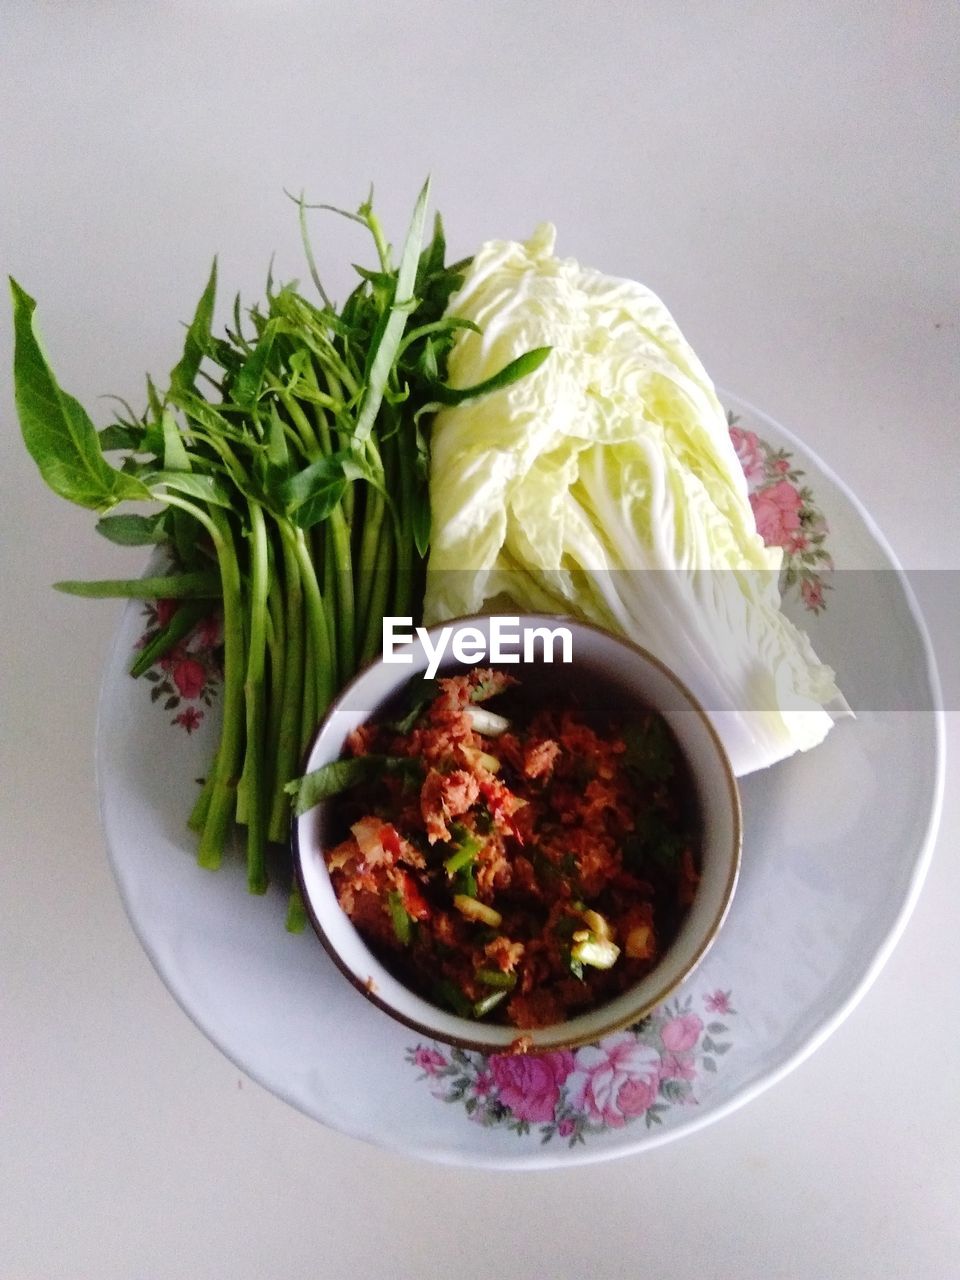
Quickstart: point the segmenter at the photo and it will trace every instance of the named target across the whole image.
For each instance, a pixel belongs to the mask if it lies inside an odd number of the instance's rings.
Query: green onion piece
[[[608,938],[603,940],[591,934],[585,939],[576,941],[571,949],[571,962],[575,961],[599,969],[610,969],[619,957],[620,949]]]
[[[476,898],[478,893],[476,878],[474,872],[474,863],[472,862],[454,876],[452,887],[455,895],[471,898]]]
[[[474,1007],[464,994],[454,983],[447,979],[441,979],[433,985],[433,994],[436,1001],[450,1009],[461,1017],[471,1017],[474,1012]]]
[[[412,938],[412,919],[405,909],[402,896],[398,891],[389,892],[387,901],[395,934],[399,942],[404,946],[408,946]]]
[[[452,876],[458,871],[466,867],[474,861],[480,848],[479,842],[469,838],[454,853],[444,860],[444,866],[448,874]]]
[[[496,969],[484,968],[478,968],[475,973],[476,979],[485,985],[502,990],[510,990],[515,987],[517,979],[515,974]]]
[[[473,1016],[478,1019],[489,1013],[505,999],[508,993],[506,990],[498,990],[491,993],[475,1003],[472,1009]]]

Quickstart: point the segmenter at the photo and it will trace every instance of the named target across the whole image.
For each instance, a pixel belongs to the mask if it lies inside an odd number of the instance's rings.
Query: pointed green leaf
[[[164,408],[161,421],[164,446],[163,458],[165,471],[188,472],[192,470],[188,454],[175,417],[169,408]]]
[[[280,496],[286,510],[292,513],[309,500],[333,486],[344,484],[344,471],[342,455],[334,454],[329,456],[323,456],[289,478],[280,488]]]
[[[35,301],[10,277],[10,286],[13,299],[15,341],[14,360],[14,381],[15,401],[25,444],[49,487],[59,495],[82,506],[103,511],[126,499],[147,499],[149,493],[136,477],[114,469],[103,457],[97,432],[91,420],[77,400],[61,389],[47,361],[34,325]]]
[[[286,470],[289,464],[289,452],[285,433],[275,403],[271,402],[270,411],[270,419],[267,437],[267,459],[271,466],[280,470]]]
[[[236,404],[242,408],[252,409],[260,395],[264,377],[272,352],[278,325],[277,321],[271,320],[266,325],[254,349],[241,367],[233,384],[232,393]]]
[[[428,495],[424,494],[421,501],[413,505],[411,516],[412,531],[415,544],[418,554],[422,557],[426,556],[430,544],[431,524],[431,513]]]
[[[456,405],[465,401],[507,386],[530,374],[542,365],[551,353],[552,347],[541,347],[532,349],[510,362],[502,369],[488,379],[467,388],[458,389],[443,385],[437,385],[431,389],[436,399],[444,405]]]
[[[183,355],[170,374],[171,388],[187,391],[193,388],[199,368],[209,343],[214,309],[217,279],[217,260],[214,258],[208,281],[199,301],[192,321],[186,333]]]
[[[71,580],[54,583],[54,588],[64,593],[91,598],[122,598],[152,600],[162,599],[219,598],[222,593],[219,574],[215,572],[199,572],[126,579],[79,581]]]
[[[383,398],[384,391],[399,348],[411,304],[419,257],[430,187],[429,179],[423,186],[416,205],[402,253],[392,305],[371,362],[366,388],[355,428],[355,437],[362,442],[369,437]]]
[[[142,445],[144,432],[142,428],[135,429],[125,424],[115,423],[97,431],[100,450],[104,453],[115,450],[138,450]]]
[[[222,507],[230,508],[232,504],[229,491],[224,483],[216,476],[174,471],[159,470],[143,474],[144,482],[150,485],[151,490],[162,489],[161,493],[151,492],[150,496],[162,499],[164,490],[171,490],[182,493],[190,497]]]
[[[164,539],[166,535],[162,527],[165,511],[151,516],[144,516],[136,514],[125,514],[102,517],[95,527],[97,532],[115,544],[127,546],[135,546],[156,544]]]

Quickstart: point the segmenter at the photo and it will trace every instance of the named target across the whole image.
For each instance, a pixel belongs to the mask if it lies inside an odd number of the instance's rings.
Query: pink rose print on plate
[[[414,1051],[413,1062],[427,1075],[435,1075],[447,1065],[447,1059],[438,1050],[420,1046]]]
[[[212,706],[215,692],[222,679],[222,619],[216,612],[202,618],[171,648],[156,658],[153,665],[143,676],[150,689],[151,700],[167,712],[176,711],[169,722],[191,735],[203,722],[204,712],[195,706],[180,707],[183,701]],[[160,638],[166,627],[176,616],[182,603],[173,599],[145,603],[143,612],[147,620],[146,628],[135,647],[139,652]]]
[[[796,592],[805,609],[817,614],[826,607],[824,574],[834,567],[825,544],[829,530],[826,521],[816,505],[811,490],[803,482],[804,472],[795,465],[792,452],[782,448],[775,449],[753,431],[743,428],[735,415],[728,414],[729,435],[746,479],[757,530],[766,545],[782,548],[784,554],[780,582],[783,593]]]
[[[538,1129],[540,1142],[560,1139],[572,1146],[592,1135],[642,1120],[649,1129],[660,1124],[673,1107],[697,1105],[696,1084],[719,1069],[718,1062],[731,1048],[726,1024],[716,1020],[706,1023],[694,1012],[692,995],[663,1004],[640,1022],[591,1046],[539,1055],[484,1055],[454,1047],[443,1053],[440,1047],[419,1045],[407,1049],[406,1060],[420,1071],[420,1079],[430,1079],[432,1096],[447,1103],[460,1103],[470,1121],[484,1127],[506,1127],[521,1137]],[[703,1008],[712,1013],[733,1013],[729,991],[718,990],[700,997]]]
[[[569,1050],[537,1056],[514,1056],[498,1055],[490,1058],[490,1070],[502,1104],[508,1107],[518,1119],[533,1122],[549,1121],[553,1119],[560,1093],[560,1087],[567,1079],[574,1067],[574,1056]]]
[[[176,612],[180,605],[179,600],[163,599],[157,601],[155,606],[157,623],[160,628],[165,627]]]
[[[824,603],[823,585],[820,581],[804,580],[801,585],[801,591],[804,602],[808,608],[816,611],[823,607]]]
[[[661,1062],[660,1054],[653,1048],[640,1042],[628,1031],[607,1038],[597,1046],[587,1046],[576,1051],[574,1070],[567,1082],[569,1099],[573,1107],[585,1113],[590,1120],[611,1127],[622,1127],[628,1118],[643,1114],[655,1101],[659,1087]]]
[[[661,1080],[694,1080],[696,1076],[696,1066],[693,1056],[689,1054],[668,1052],[663,1055],[661,1065]]]
[[[789,481],[782,479],[776,483],[749,495],[755,516],[757,528],[766,545],[789,547],[792,538],[800,529],[801,496]]]
[[[194,700],[199,697],[206,683],[206,673],[204,668],[197,660],[190,658],[182,658],[173,666],[172,677],[180,696],[189,700]]]
[[[761,479],[764,473],[764,462],[761,443],[756,433],[736,426],[731,426],[729,434],[745,476],[748,481]]]
[[[218,615],[212,614],[203,618],[197,624],[195,632],[199,647],[206,649],[215,648],[222,641],[222,620]]]
[[[734,1012],[731,1002],[731,992],[718,989],[704,997],[704,1004],[707,1012],[722,1014],[730,1014]]]
[[[695,1046],[703,1029],[703,1022],[697,1015],[687,1014],[672,1019],[664,1024],[661,1030],[661,1036],[664,1047],[672,1053],[682,1053],[691,1049]]]

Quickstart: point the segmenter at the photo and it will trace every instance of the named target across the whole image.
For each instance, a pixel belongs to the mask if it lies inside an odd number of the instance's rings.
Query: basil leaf
[[[350,789],[386,772],[395,772],[417,776],[422,775],[422,766],[419,761],[408,757],[393,757],[368,755],[330,762],[307,774],[286,784],[285,791],[295,797],[294,812],[299,816],[323,801]]]
[[[149,499],[149,492],[135,476],[114,469],[104,459],[95,427],[79,402],[60,388],[43,352],[34,323],[35,301],[10,277],[10,286],[13,299],[15,340],[14,363],[15,401],[25,444],[49,487],[59,495],[84,507],[104,511],[125,499]]]
[[[126,546],[152,545],[164,540],[166,535],[162,525],[166,512],[161,512],[151,516],[144,516],[136,514],[125,514],[102,517],[95,526],[97,532],[115,544]]]
[[[438,680],[429,680],[425,678],[411,683],[408,713],[392,721],[386,722],[385,727],[399,734],[406,734],[411,730],[424,712],[438,695],[440,691],[440,685]]]
[[[219,478],[213,475],[204,475],[178,471],[159,470],[144,473],[143,480],[153,488],[160,486],[221,507],[230,508],[232,504],[229,491]]]

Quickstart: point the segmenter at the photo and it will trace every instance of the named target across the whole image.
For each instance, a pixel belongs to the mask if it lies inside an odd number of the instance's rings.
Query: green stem
[[[316,727],[317,716],[316,712],[317,700],[317,671],[315,653],[316,648],[308,622],[305,617],[304,658],[304,669],[302,699],[299,718],[298,759],[302,760]]]
[[[357,603],[361,634],[368,620],[378,567],[378,549],[386,511],[386,502],[380,490],[371,485],[367,487],[365,509],[359,553],[359,592]]]
[[[230,822],[235,810],[235,795],[242,750],[244,679],[244,631],[240,572],[231,529],[226,513],[217,507],[208,512],[185,499],[167,493],[163,499],[168,503],[186,510],[201,522],[210,534],[218,559],[223,599],[224,655],[223,711],[220,743],[212,770],[209,803],[198,849],[198,863],[205,868],[216,869],[220,865]]]
[[[340,684],[352,677],[356,668],[355,607],[353,569],[350,532],[342,507],[338,505],[331,513],[329,519],[329,535],[326,546],[327,554],[333,565],[334,584],[336,593],[337,629],[336,633],[340,679]]]
[[[331,673],[330,648],[324,604],[308,549],[304,531],[287,523],[279,525],[284,542],[285,558],[292,560],[292,569],[298,578],[302,595],[305,619],[303,648],[304,654],[301,696],[297,726],[299,730],[297,759],[311,738],[316,726],[318,714],[325,710],[333,693]]]
[[[298,432],[305,452],[308,458],[316,458],[321,452],[318,440],[310,422],[296,398],[284,388],[277,386],[277,394]]]
[[[268,600],[267,650],[269,665],[269,685],[266,739],[266,802],[268,806],[267,839],[275,841],[273,808],[277,789],[281,731],[283,717],[287,643],[282,594],[276,566],[272,559]]]
[[[332,607],[335,596],[335,565],[328,541],[325,535],[325,522],[313,526],[306,535],[307,544],[311,553],[314,569],[320,583],[321,595],[324,602],[325,614],[329,636],[333,637],[336,633],[335,620],[332,615]],[[337,674],[334,674],[334,684],[339,683]],[[333,644],[331,648],[335,660],[336,650]]]
[[[281,544],[286,607],[284,626],[286,640],[283,673],[282,703],[276,752],[275,786],[268,830],[270,839],[279,843],[286,839],[289,807],[289,798],[283,788],[297,773],[301,747],[301,718],[303,703],[305,660],[305,643],[303,593],[299,570],[290,538],[281,526]]]
[[[389,247],[384,237],[382,227],[378,219],[371,209],[367,211],[366,218],[367,225],[373,237],[380,262],[382,271],[388,274],[391,270]]]
[[[400,567],[395,564],[393,535],[390,524],[380,521],[380,537],[374,553],[371,577],[371,590],[364,620],[360,656],[360,664],[371,661],[382,648],[382,620],[387,608],[391,587],[391,570]]]
[[[290,527],[294,541],[293,548],[296,556],[304,591],[308,627],[312,646],[312,669],[314,680],[315,714],[323,714],[332,698],[335,688],[334,674],[332,668],[332,651],[324,603],[303,529]]]
[[[336,686],[352,675],[355,668],[354,604],[353,574],[348,519],[353,507],[352,484],[341,501],[331,512],[328,518],[330,536],[324,540],[323,568],[324,576],[324,598],[327,604],[329,633],[336,639],[335,647],[338,669]],[[328,456],[333,450],[333,442],[327,416],[318,405],[313,407],[317,435],[324,451]],[[312,362],[307,368],[307,376],[312,388],[319,393],[319,383]]]
[[[265,668],[269,559],[266,526],[261,506],[251,501],[247,503],[250,522],[250,563],[249,640],[244,691],[246,710],[246,755],[245,759],[247,824],[247,867],[248,887],[252,893],[264,893],[267,887],[265,855],[267,820],[264,781],[264,738],[266,719],[265,686],[264,682]]]
[[[189,816],[187,824],[189,829],[199,834],[203,829],[209,809],[210,797],[212,793],[214,762],[205,779]]]

